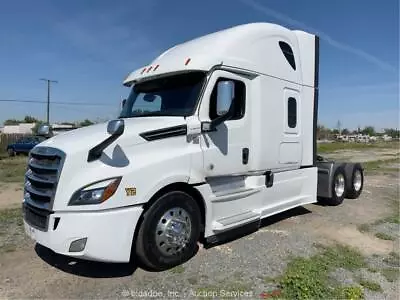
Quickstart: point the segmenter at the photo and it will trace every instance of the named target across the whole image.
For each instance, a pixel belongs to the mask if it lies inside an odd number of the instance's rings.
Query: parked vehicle
[[[267,23],[252,23],[238,26],[208,35],[176,46],[163,53],[150,64],[131,73],[123,83],[132,91],[124,103],[119,119],[83,128],[52,137],[31,150],[28,167],[23,204],[25,230],[34,240],[57,253],[89,260],[112,262],[127,262],[134,258],[149,269],[162,270],[181,264],[195,254],[200,241],[206,248],[246,229],[258,228],[262,219],[292,208],[321,200],[331,205],[340,205],[344,198],[358,198],[363,188],[363,170],[360,164],[328,161],[317,155],[317,124],[319,69],[319,38],[312,34]],[[40,131],[45,134],[50,129],[44,125]]]
[[[14,156],[20,154],[28,154],[30,150],[40,143],[45,140],[45,138],[38,136],[33,136],[29,137],[24,137],[19,139],[14,143],[8,145],[6,149],[9,155],[10,156]]]

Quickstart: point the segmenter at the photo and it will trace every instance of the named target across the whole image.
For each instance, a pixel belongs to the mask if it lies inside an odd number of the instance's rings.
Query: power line
[[[93,106],[114,106],[114,105],[103,103],[99,103],[79,102],[61,102],[53,101],[50,103],[54,104],[65,105],[74,105]],[[33,100],[12,99],[0,99],[0,102],[5,102],[24,103],[34,103],[43,104],[47,103],[47,101]]]

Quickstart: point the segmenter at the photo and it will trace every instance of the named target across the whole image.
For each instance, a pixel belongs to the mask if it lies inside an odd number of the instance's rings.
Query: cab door
[[[283,124],[283,132],[280,146],[279,157],[279,163],[284,166],[290,168],[297,168],[301,165],[302,153],[302,121],[300,117],[301,115],[301,99],[299,91],[291,88],[285,88],[283,92],[284,113]]]
[[[248,96],[250,80],[244,77],[221,70],[215,70],[209,81],[209,87],[206,91],[202,100],[199,114],[200,122],[211,122],[219,117],[217,110],[218,84],[225,82],[233,83],[232,99],[233,111],[232,116],[215,127],[212,131],[204,132],[201,136],[201,146],[203,154],[204,173],[205,177],[223,176],[228,176],[240,173],[246,173],[249,169],[249,162],[251,158],[250,135],[248,105],[249,106]]]

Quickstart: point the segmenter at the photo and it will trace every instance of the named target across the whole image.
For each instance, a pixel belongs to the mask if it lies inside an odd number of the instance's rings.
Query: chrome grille
[[[48,217],[52,213],[46,210],[38,209],[28,204],[23,204],[23,214],[24,218],[31,226],[36,228],[40,230],[44,230],[46,231],[48,227]]]
[[[53,205],[54,197],[56,192],[58,180],[60,175],[65,156],[63,152],[57,149],[49,147],[36,147],[30,151],[28,165],[25,177],[24,200],[25,204],[40,210],[51,212]],[[28,218],[26,222],[30,222]]]

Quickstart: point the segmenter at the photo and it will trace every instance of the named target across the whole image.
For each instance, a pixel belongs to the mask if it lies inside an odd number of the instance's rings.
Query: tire
[[[346,195],[345,197],[349,199],[357,199],[360,195],[363,189],[364,181],[364,176],[362,166],[358,163],[353,166],[353,168],[351,174],[351,179],[350,183],[346,188]]]
[[[331,206],[337,206],[341,204],[343,202],[346,190],[346,179],[344,167],[340,166],[335,170],[333,177],[332,178],[330,189],[331,188],[332,197],[324,199],[324,202]]]
[[[9,156],[12,157],[16,155],[16,153],[13,148],[9,148],[7,151]]]
[[[200,210],[195,200],[187,193],[180,191],[173,191],[165,194],[158,198],[150,208],[145,213],[136,238],[135,247],[136,256],[143,265],[150,270],[159,271],[165,270],[181,264],[185,262],[195,255],[198,249],[198,242],[200,234],[201,220]],[[168,231],[177,237],[175,242],[172,241],[164,234]],[[177,229],[173,231],[173,224]]]

